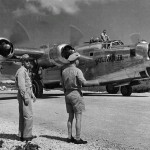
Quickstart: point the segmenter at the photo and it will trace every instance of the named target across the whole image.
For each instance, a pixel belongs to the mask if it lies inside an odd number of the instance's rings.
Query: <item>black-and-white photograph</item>
[[[0,150],[150,150],[150,0],[0,0]]]

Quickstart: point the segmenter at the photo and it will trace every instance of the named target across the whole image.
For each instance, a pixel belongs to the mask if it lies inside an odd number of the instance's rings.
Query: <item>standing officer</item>
[[[33,93],[32,88],[32,84],[31,79],[29,76],[29,71],[28,73],[30,66],[29,56],[28,54],[24,54],[21,58],[22,65],[18,70],[15,76],[16,84],[16,85],[18,89],[18,94],[17,96],[19,104],[19,136],[21,141],[30,141],[34,138],[36,138],[37,137],[32,135],[33,120],[32,103],[32,99],[30,98],[33,98],[33,102],[37,101],[36,100],[36,98]]]
[[[99,82],[97,81],[86,81],[86,80],[83,75],[82,71],[78,68],[77,67],[79,63],[78,57],[79,59],[80,55],[80,54],[72,50],[71,49],[68,53],[71,55],[69,57],[66,53],[66,58],[64,55],[64,57],[70,61],[70,64],[64,68],[63,68],[61,73],[62,79],[62,84],[64,91],[65,95],[66,107],[67,113],[69,114],[67,123],[68,131],[68,136],[67,141],[68,143],[72,142],[76,144],[85,144],[88,142],[83,140],[80,137],[81,129],[82,111],[85,110],[85,105],[83,100],[83,96],[81,90],[82,85],[84,86],[88,86],[99,85]],[[73,138],[72,133],[72,127],[74,116],[75,114],[76,122],[75,126],[76,130],[76,139]]]

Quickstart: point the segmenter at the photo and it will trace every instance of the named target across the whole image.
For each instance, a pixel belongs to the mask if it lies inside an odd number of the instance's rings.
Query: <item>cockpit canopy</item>
[[[85,43],[92,44],[98,43],[102,44],[102,48],[107,48],[107,49],[117,46],[125,45],[124,44],[121,40],[113,40],[105,42],[104,42],[99,38],[94,38],[92,37],[89,42],[85,42]]]

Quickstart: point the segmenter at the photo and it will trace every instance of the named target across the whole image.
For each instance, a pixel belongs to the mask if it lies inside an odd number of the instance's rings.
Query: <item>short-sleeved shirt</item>
[[[66,92],[68,91],[77,90],[81,92],[82,83],[86,80],[85,79],[83,75],[82,71],[73,64],[72,64],[68,66],[64,69],[63,68],[62,75],[63,87]]]
[[[85,79],[81,70],[77,68],[74,64],[72,64],[68,66],[63,69],[62,74],[62,83],[65,93],[66,109],[68,113],[83,113],[81,112],[85,110],[85,105],[83,99],[81,90],[82,84],[85,80]]]

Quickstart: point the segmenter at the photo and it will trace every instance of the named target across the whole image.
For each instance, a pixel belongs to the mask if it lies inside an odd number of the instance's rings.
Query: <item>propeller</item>
[[[14,49],[13,48],[14,45],[29,41],[29,36],[23,25],[18,21],[14,24],[14,26],[10,32],[8,28],[8,32],[9,34],[8,37],[10,38],[6,39],[8,38],[0,38],[0,55],[6,58],[9,58],[13,56]]]
[[[72,47],[73,45],[73,47],[78,45],[80,41],[83,36],[82,32],[76,27],[72,25],[70,25],[70,43]]]
[[[10,42],[11,42],[16,45],[17,44],[23,43],[24,42],[28,42],[30,38],[29,37],[28,33],[23,25],[18,21],[17,21],[14,26],[12,30],[12,33],[11,33],[9,38]]]

